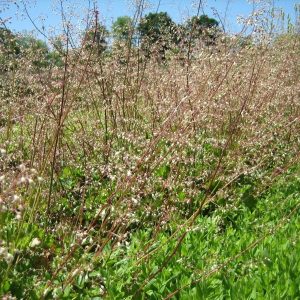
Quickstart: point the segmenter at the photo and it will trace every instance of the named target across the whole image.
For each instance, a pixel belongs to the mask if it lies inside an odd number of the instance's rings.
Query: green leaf
[[[163,165],[157,169],[156,174],[158,177],[162,177],[163,179],[167,179],[167,178],[169,174],[171,169],[169,165]]]

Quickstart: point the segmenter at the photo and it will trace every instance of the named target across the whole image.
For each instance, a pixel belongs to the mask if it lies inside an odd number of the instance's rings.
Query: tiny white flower
[[[138,205],[138,200],[136,198],[132,198],[132,203],[136,205],[137,203]]]
[[[81,244],[85,244],[89,242],[89,238],[87,237],[86,237],[82,240]]]
[[[2,148],[0,150],[0,154],[3,155],[7,154],[6,153],[6,150]]]
[[[7,253],[5,259],[9,265],[13,260],[13,255],[9,253]]]
[[[0,257],[6,255],[7,253],[7,249],[3,247],[0,247]]]
[[[26,182],[26,178],[23,176],[22,176],[19,181],[20,185],[21,184]]]
[[[18,195],[13,195],[12,199],[14,203],[15,202],[18,201],[20,198]]]
[[[43,293],[43,296],[46,297],[50,289],[51,288],[46,288]]]
[[[80,269],[79,268],[75,269],[72,273],[72,277],[76,276],[80,271]]]
[[[21,164],[20,166],[19,164],[19,168],[21,172],[23,172],[27,169],[26,168],[25,164]]]
[[[22,218],[21,213],[22,212],[17,212],[15,217],[18,221],[19,220]]]
[[[106,215],[106,213],[105,208],[101,213],[100,215],[102,219],[104,219]]]
[[[33,239],[30,244],[30,247],[33,248],[39,245],[40,245],[41,241],[37,238],[33,238]]]

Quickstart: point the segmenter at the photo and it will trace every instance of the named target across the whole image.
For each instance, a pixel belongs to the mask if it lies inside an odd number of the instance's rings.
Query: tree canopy
[[[86,50],[90,50],[97,55],[104,53],[109,47],[108,39],[109,35],[113,38],[114,42],[129,42],[133,45],[136,45],[135,41],[139,38],[141,47],[149,54],[154,48],[163,58],[167,50],[178,48],[179,44],[183,47],[187,46],[187,41],[191,41],[193,45],[199,40],[204,41],[204,45],[210,45],[214,43],[219,29],[217,20],[204,15],[192,17],[182,24],[176,24],[168,14],[167,12],[157,12],[155,13],[149,13],[144,16],[136,26],[134,26],[132,18],[128,16],[121,16],[116,19],[111,28],[111,32],[101,23],[97,24],[97,29],[93,26],[85,32],[82,41],[82,45]],[[0,59],[2,63],[11,56],[15,58],[21,57],[26,52],[34,51],[36,59],[33,59],[33,64],[37,66],[44,67],[53,64],[60,67],[63,63],[61,58],[64,52],[63,46],[57,41],[53,40],[55,43],[53,51],[49,49],[48,45],[43,41],[36,38],[30,35],[18,35],[5,28],[0,28],[0,44],[2,51]]]
[[[184,25],[185,33],[192,42],[194,42],[201,39],[205,41],[207,45],[208,44],[212,44],[215,41],[218,29],[219,23],[213,18],[211,18],[206,15],[202,15],[200,16],[194,16],[187,20],[187,21]]]
[[[115,40],[120,41],[127,41],[131,38],[132,38],[134,27],[133,29],[132,19],[128,16],[120,16],[122,17],[118,17],[114,23],[112,25],[112,34]]]
[[[108,43],[107,40],[109,32],[103,24],[98,24],[97,27],[93,27],[86,32],[84,36],[83,43],[85,49],[90,50],[91,50],[99,55],[100,54],[104,52],[107,48]]]
[[[46,67],[53,65],[57,66],[62,65],[61,58],[59,54],[54,51],[50,51],[48,46],[45,41],[40,40],[29,34],[16,34],[6,28],[0,28],[0,42],[1,48],[0,55],[1,71],[8,71],[8,68],[15,68],[17,65],[17,61],[23,57],[26,57],[31,59],[33,65],[39,68]]]
[[[138,31],[142,40],[147,39],[148,42],[155,43],[160,42],[168,40],[173,40],[175,31],[176,25],[171,18],[166,12],[162,12],[158,13],[150,13],[145,16],[138,25]]]

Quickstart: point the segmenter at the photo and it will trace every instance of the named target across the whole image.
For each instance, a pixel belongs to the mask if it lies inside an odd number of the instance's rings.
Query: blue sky
[[[204,13],[217,19],[212,8],[214,8],[222,19],[226,17],[226,27],[229,32],[238,32],[241,27],[236,22],[237,16],[245,16],[249,15],[252,9],[252,5],[246,0],[204,0]],[[58,9],[60,0],[24,0],[26,4],[29,14],[39,28],[43,28],[43,25],[47,30],[56,28],[55,33],[59,33],[61,21],[61,16]],[[34,27],[28,18],[24,13],[23,0],[12,1],[13,0],[0,0],[0,14],[1,20],[6,20],[6,26],[11,29],[18,32],[25,31],[32,31]],[[152,8],[147,11],[156,11],[159,3],[158,11],[166,11],[175,21],[179,23],[183,21],[188,17],[196,14],[196,4],[197,0],[151,0]],[[122,15],[133,15],[133,11],[130,7],[130,0],[96,0],[100,13],[100,17],[105,24],[109,28],[113,20]],[[74,15],[71,21],[77,24],[84,20],[85,12],[88,7],[88,2],[92,3],[92,0],[63,0],[65,11],[73,10]],[[296,16],[294,8],[296,4],[300,6],[300,0],[271,0],[275,6],[282,9],[294,21]],[[11,3],[6,6],[5,3]]]

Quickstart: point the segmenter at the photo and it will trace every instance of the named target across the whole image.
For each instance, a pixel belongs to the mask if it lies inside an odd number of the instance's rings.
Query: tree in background
[[[0,63],[1,67],[0,68],[1,72],[8,71],[8,69],[16,68],[18,65],[18,61],[22,58],[27,57],[27,59],[31,60],[33,66],[37,68],[43,68],[53,66],[61,66],[62,61],[58,52],[56,51],[50,51],[48,45],[43,41],[36,38],[29,34],[16,34],[8,29],[4,28],[0,28]]]
[[[51,40],[51,46],[52,51],[49,53],[49,57],[52,62],[58,67],[62,67],[64,64],[64,58],[66,54],[66,48],[62,38],[63,37],[57,36]]]
[[[165,12],[158,13],[149,13],[142,19],[138,25],[138,29],[139,35],[142,43],[142,47],[149,53],[151,45],[155,45],[158,47],[158,51],[162,59],[164,59],[166,50],[171,48],[176,39],[176,24],[172,20],[170,16]]]
[[[16,59],[20,54],[20,46],[18,45],[18,41],[16,35],[12,33],[9,29],[5,28],[0,28],[0,72],[2,73],[7,71],[15,67],[15,63],[14,63]]]
[[[131,43],[134,37],[133,35],[134,33],[133,23],[132,19],[128,16],[120,16],[122,17],[118,17],[114,23],[112,25],[112,33],[113,37],[116,42],[128,42],[131,38],[131,42],[130,40]]]
[[[219,23],[213,18],[211,18],[206,15],[202,15],[200,16],[194,16],[187,20],[187,21],[184,25],[185,30],[183,31],[184,33],[185,42],[187,42],[186,39],[190,39],[193,44],[194,44],[198,41],[202,41],[208,46],[214,44],[219,31]]]
[[[31,55],[32,57],[32,64],[38,68],[48,67],[51,63],[50,57],[50,53],[49,49],[47,45],[44,41],[37,39],[29,34],[25,34],[25,35],[20,36],[18,40],[18,44],[19,44],[23,55],[27,56]]]
[[[109,33],[105,26],[103,24],[99,24],[98,23],[97,28],[93,27],[86,32],[82,43],[85,49],[91,51],[98,56],[102,54],[106,51],[108,44],[107,40]]]

